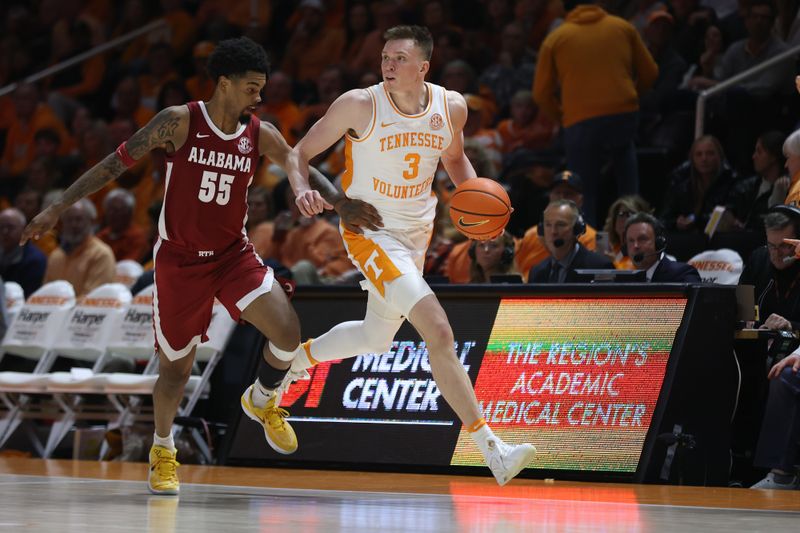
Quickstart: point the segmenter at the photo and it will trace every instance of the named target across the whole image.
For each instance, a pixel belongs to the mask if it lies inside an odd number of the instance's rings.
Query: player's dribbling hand
[[[30,238],[38,239],[44,234],[55,226],[58,221],[60,214],[51,206],[46,209],[34,217],[23,230],[20,240],[20,246],[24,245]]]
[[[364,228],[375,231],[383,226],[382,218],[373,205],[359,200],[345,198],[337,203],[335,207],[345,228],[354,233],[362,233]]]
[[[326,209],[333,209],[333,206],[324,200],[318,191],[314,190],[309,190],[297,195],[295,201],[301,213],[305,216],[310,217],[322,213]]]
[[[786,238],[782,242],[795,246],[795,250],[794,253],[795,257],[796,257],[800,258],[800,239],[796,239]]]

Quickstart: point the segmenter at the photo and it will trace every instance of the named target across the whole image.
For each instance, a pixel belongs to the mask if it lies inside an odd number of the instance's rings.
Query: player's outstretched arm
[[[305,215],[304,210],[309,210],[315,199],[321,198],[325,209],[336,209],[345,227],[360,234],[362,226],[373,230],[382,225],[381,219],[375,208],[371,205],[362,201],[349,199],[326,178],[323,174],[313,167],[307,166],[310,192],[305,199],[296,198],[297,205]],[[262,123],[260,132],[259,141],[261,152],[267,155],[272,161],[288,171],[287,165],[291,150],[283,137],[274,126],[268,123]]]
[[[321,206],[303,200],[310,195],[311,187],[309,181],[309,161],[314,157],[339,141],[348,131],[363,132],[372,120],[372,99],[365,89],[356,89],[347,92],[340,96],[297,144],[288,156],[286,168],[289,180],[297,198],[297,204],[303,214],[309,216],[322,212]]]
[[[177,106],[163,109],[141,129],[134,134],[129,140],[82,175],[64,191],[60,199],[33,218],[22,232],[21,245],[31,238],[36,239],[54,227],[60,216],[67,208],[80,199],[98,190],[121,175],[129,167],[151,150],[160,147],[172,150],[179,148],[185,140],[188,123],[188,109],[184,106]]]
[[[453,138],[450,144],[441,154],[441,160],[450,178],[456,186],[471,178],[477,177],[475,170],[464,152],[464,143],[463,128],[466,122],[468,110],[463,96],[453,91],[447,91],[447,103],[453,127]]]

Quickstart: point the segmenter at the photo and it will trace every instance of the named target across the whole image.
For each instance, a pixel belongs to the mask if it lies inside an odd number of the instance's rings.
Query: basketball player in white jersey
[[[445,312],[421,275],[425,254],[431,235],[436,201],[430,190],[439,159],[456,185],[477,176],[463,150],[463,129],[468,112],[463,96],[424,81],[434,43],[428,29],[417,26],[399,26],[387,30],[382,55],[383,83],[364,89],[355,89],[340,96],[293,150],[287,161],[288,176],[298,198],[303,198],[308,188],[308,161],[345,137],[346,169],[341,183],[346,196],[373,204],[382,219],[382,227],[365,225],[363,233],[342,226],[342,234],[349,256],[367,280],[361,284],[369,293],[365,320],[342,323],[316,339],[304,343],[298,350],[291,368],[296,374],[318,362],[386,351],[406,317],[422,336],[428,349],[431,369],[438,388],[470,433],[501,486],[520,472],[534,458],[535,448],[529,444],[510,446],[494,435],[482,417],[471,382],[454,351],[454,337]],[[322,211],[322,202],[297,202],[308,217]]]

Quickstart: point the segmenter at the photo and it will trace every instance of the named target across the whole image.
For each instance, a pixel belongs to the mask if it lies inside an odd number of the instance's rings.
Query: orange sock
[[[484,418],[482,416],[466,428],[469,433],[474,433],[479,430],[483,427],[486,426],[486,422]]]

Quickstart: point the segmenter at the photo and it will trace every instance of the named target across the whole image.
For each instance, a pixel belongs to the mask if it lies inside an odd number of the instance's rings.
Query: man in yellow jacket
[[[635,28],[625,20],[609,14],[596,4],[579,0],[566,0],[565,5],[570,10],[564,23],[547,37],[540,48],[533,90],[534,99],[542,111],[561,122],[564,129],[564,142],[568,168],[583,177],[585,190],[584,214],[588,223],[597,224],[597,194],[601,169],[606,159],[611,158],[617,182],[617,196],[638,193],[638,169],[634,141],[638,123],[639,95],[653,85],[658,75],[658,67]]]

